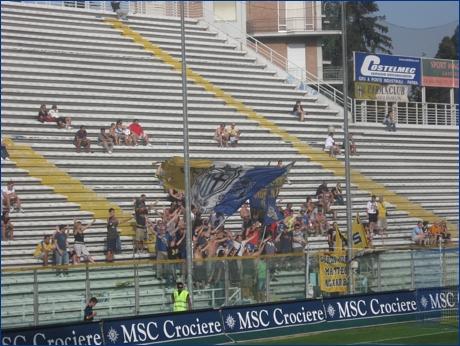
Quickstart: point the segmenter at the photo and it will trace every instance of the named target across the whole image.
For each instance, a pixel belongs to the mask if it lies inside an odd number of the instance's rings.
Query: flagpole
[[[183,108],[183,137],[184,159],[185,206],[186,212],[186,258],[187,280],[187,285],[191,301],[193,307],[193,289],[192,266],[192,234],[191,211],[191,204],[190,169],[189,148],[188,125],[188,113],[187,90],[186,60],[185,51],[185,34],[184,11],[184,2],[180,1],[181,34],[182,70],[182,86]]]
[[[348,68],[347,49],[346,26],[346,7],[345,1],[342,1],[342,49],[343,71],[343,99],[344,121],[344,133],[345,155],[346,190],[346,206],[348,249],[347,253],[348,261],[348,270],[349,276],[352,275],[351,262],[353,254],[352,223],[351,184],[350,183],[350,169],[349,156],[350,152],[348,129]],[[350,295],[354,292],[353,278],[352,276],[348,283],[348,289]]]

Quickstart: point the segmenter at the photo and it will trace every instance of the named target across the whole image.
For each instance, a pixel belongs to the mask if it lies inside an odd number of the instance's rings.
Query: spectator
[[[168,260],[176,260],[181,258],[180,253],[179,246],[183,241],[185,237],[185,231],[181,238],[177,241],[171,237],[167,246],[167,256]],[[169,263],[166,276],[166,286],[169,290],[172,286],[176,279],[176,263]],[[206,281],[206,275],[205,278]]]
[[[216,224],[216,221],[218,221],[218,225],[219,225],[225,228],[225,222],[224,224],[225,218],[222,212],[216,212],[212,214],[211,215],[208,221],[208,227],[211,228]]]
[[[292,249],[293,253],[302,253],[304,248],[306,244],[303,233],[302,232],[301,225],[297,223],[294,227],[294,230],[292,236]],[[296,264],[296,268],[294,269],[300,270],[302,266],[302,264],[301,257],[297,257]]]
[[[220,143],[219,147],[224,147],[223,145],[223,141],[225,138],[226,143],[225,147],[229,148],[228,147],[228,145],[229,135],[226,133],[225,128],[225,123],[222,123],[215,131],[213,139],[218,142]]]
[[[54,118],[57,124],[60,126],[69,130],[74,129],[69,125],[71,125],[72,119],[69,117],[61,117],[59,116],[59,112],[57,106],[58,105],[52,105],[52,107],[50,111],[48,113],[49,117]]]
[[[52,260],[54,256],[54,252],[55,250],[53,245],[50,240],[50,236],[49,235],[45,235],[43,240],[39,242],[33,255],[36,259],[44,261],[43,262],[43,266],[48,266],[49,260]]]
[[[317,209],[318,209],[315,215],[314,223],[314,227],[316,235],[317,236],[321,236],[323,235],[325,230],[330,228],[330,224],[328,222],[325,214],[323,214],[323,205],[319,204]]]
[[[298,117],[300,117],[299,121],[303,122],[305,121],[304,118],[306,114],[306,113],[301,105],[301,101],[299,100],[297,100],[295,105],[293,108],[292,114]]]
[[[285,218],[291,215],[292,208],[293,204],[292,203],[288,203],[287,202],[286,207],[283,212]]]
[[[76,220],[76,217],[74,217],[74,228],[73,232],[74,236],[74,249],[76,256],[76,263],[80,264],[80,259],[82,255],[87,257],[88,261],[94,264],[96,264],[85,245],[84,240],[84,236],[83,232],[91,226],[97,220],[95,219],[84,227],[81,222]]]
[[[182,201],[185,197],[185,196],[184,192],[179,190],[173,189],[169,189],[168,194],[169,192],[168,200],[173,203],[177,204],[180,201],[182,205]]]
[[[239,288],[241,288],[241,279],[240,270],[239,270],[237,261],[235,257],[236,255],[236,250],[232,247],[228,252],[228,257],[229,257],[227,261],[229,274],[229,278],[230,284],[231,286],[235,286]],[[247,245],[243,251],[243,255],[248,247]]]
[[[423,245],[427,245],[428,239],[428,235],[423,232],[422,225],[424,224],[420,220],[414,228],[411,235],[411,240],[415,242],[416,243],[418,242],[420,246]]]
[[[194,279],[196,286],[197,291],[198,290],[207,288],[206,287],[206,283],[207,275],[206,266],[204,262],[205,261],[201,261],[198,259],[203,259],[203,254],[206,250],[210,244],[209,242],[206,246],[202,246],[204,245],[202,244],[197,243],[195,247],[194,252],[194,259],[195,259],[199,261],[193,262],[194,268]]]
[[[442,221],[441,224],[441,235],[444,240],[445,240],[446,244],[452,244],[451,233],[450,234],[447,230],[447,226],[445,221]]]
[[[61,265],[69,265],[69,254],[67,250],[71,248],[68,242],[66,232],[65,234],[66,226],[64,225],[60,225],[56,227],[56,231],[54,235],[54,244],[56,249],[55,251],[56,261],[56,265],[60,266]],[[68,272],[68,268],[64,269],[58,269],[55,275],[60,277],[69,276]],[[67,228],[69,231],[69,227],[67,224]]]
[[[373,243],[373,239],[375,235],[373,231],[372,233],[370,230],[370,227],[368,223],[364,223],[363,226],[365,231],[368,244],[368,247],[372,249],[374,248]]]
[[[236,148],[237,145],[241,134],[241,131],[236,128],[235,125],[236,125],[235,122],[232,122],[231,127],[227,129],[227,134],[231,143],[234,145],[232,146]]]
[[[334,157],[335,156],[334,154],[336,150],[340,156],[342,153],[339,145],[336,144],[333,138],[334,133],[330,133],[325,142],[325,149],[329,150],[330,152],[330,157]]]
[[[2,158],[2,162],[3,160],[10,161],[10,156],[7,150],[7,145],[2,138],[1,142]]]
[[[357,154],[356,146],[354,138],[352,133],[349,133],[349,145],[350,155],[352,156],[354,155],[359,156],[359,154]],[[342,149],[345,149],[345,145],[346,141],[345,139],[342,146]]]
[[[144,139],[146,146],[152,147],[153,145],[150,144],[148,135],[145,133],[141,125],[139,125],[139,120],[135,119],[131,125],[130,124],[129,129],[131,132],[134,143],[134,146],[138,146],[138,142],[139,138]]]
[[[14,238],[14,228],[10,220],[9,211],[7,210],[3,212],[2,216],[2,220],[1,224],[2,228],[2,241],[6,241],[8,236],[10,241],[16,240]]]
[[[323,181],[323,183],[317,188],[316,193],[316,198],[320,199],[319,198],[321,195],[323,198],[323,203],[325,203],[328,201],[328,197],[330,197],[330,200],[333,205],[334,201],[334,194],[331,192],[329,190],[327,186],[328,182],[327,181]]]
[[[374,230],[376,222],[377,222],[378,208],[376,201],[376,197],[374,194],[371,198],[371,201],[368,202],[366,208],[366,214],[368,218],[370,230],[371,233],[374,233]]]
[[[333,196],[332,200],[334,201],[337,200],[340,205],[343,205],[344,203],[343,195],[342,192],[341,183],[337,183],[336,186],[331,189],[332,196]]]
[[[25,212],[22,208],[20,199],[16,193],[14,188],[14,184],[11,180],[9,183],[8,181],[7,186],[6,186],[2,188],[2,204],[7,207],[8,211],[11,213],[13,213],[15,209],[13,208],[16,204],[19,209],[20,214]]]
[[[100,129],[100,133],[98,136],[98,144],[99,146],[103,146],[106,152],[110,154],[113,152],[113,148],[114,144],[111,138],[106,133],[104,128],[102,128]]]
[[[114,254],[117,248],[117,239],[120,239],[117,229],[118,225],[122,224],[132,219],[132,217],[128,218],[124,220],[120,221],[116,218],[114,209],[110,207],[109,212],[109,217],[107,220],[107,262],[113,262],[114,258]]]
[[[281,168],[283,167],[282,163],[284,162],[281,160],[279,160],[277,165],[273,168]],[[286,176],[285,179],[286,183],[287,181],[290,186],[291,184],[291,183],[288,176]],[[280,202],[282,200],[281,198]]]
[[[329,248],[329,251],[333,251],[335,250],[336,234],[336,230],[337,224],[335,221],[332,226],[332,227],[329,228],[327,232],[327,240]],[[340,248],[339,250],[341,250]]]
[[[87,138],[86,126],[82,125],[75,135],[73,144],[77,147],[77,153],[80,153],[81,146],[86,147],[87,147],[87,152],[89,153],[93,153],[90,148],[91,144],[91,140]]]
[[[250,218],[250,213],[249,206],[248,202],[245,202],[240,210],[240,218],[244,220],[244,219],[249,218]]]
[[[126,146],[134,146],[134,145],[131,138],[131,132],[129,128],[128,127],[123,125],[123,121],[122,120],[118,120],[115,127],[115,133],[118,138],[124,140]]]
[[[393,113],[393,111],[388,111],[390,112],[386,115],[386,119],[387,131],[390,132],[396,132],[396,128],[395,119]]]
[[[111,139],[114,144],[119,146],[120,144],[120,139],[117,135],[115,131],[116,129],[116,125],[115,123],[111,123],[111,125],[109,131],[108,137]]]
[[[378,220],[377,227],[377,231],[378,235],[381,235],[381,229],[383,232],[383,236],[388,236],[386,230],[387,232],[387,214],[386,205],[384,201],[384,197],[380,195],[378,203],[377,204],[378,214],[377,216]]]
[[[257,303],[261,302],[259,303],[265,302],[266,280],[266,275],[267,271],[266,260],[265,258],[261,258],[258,263],[256,268],[256,272],[254,281],[257,282],[257,290],[258,294],[257,299]]]
[[[70,127],[71,122],[71,118],[70,117],[64,118],[66,117],[58,117],[58,113],[57,106],[53,104],[53,108],[49,113],[46,109],[46,105],[42,104],[39,111],[38,116],[38,121],[42,123],[47,122],[54,122],[59,126],[63,128],[65,128],[69,130],[73,128]]]
[[[433,225],[430,228],[428,234],[424,233],[430,238],[431,238],[430,244],[432,245],[436,245],[439,239],[442,239],[441,230],[441,226],[438,221],[435,221]]]
[[[144,235],[147,231],[146,225],[147,225],[146,217],[151,209],[152,205],[148,208],[147,208],[145,203],[146,195],[142,194],[139,199],[134,199],[134,207],[136,222],[137,223],[135,235],[135,250],[138,255],[147,253],[144,250],[144,245],[143,241],[144,239]],[[166,248],[163,250],[166,251]],[[165,257],[166,260],[166,254]]]
[[[94,317],[97,316],[97,312],[93,312],[93,307],[95,307],[98,302],[97,298],[93,297],[92,296],[89,303],[85,309],[84,315],[84,320],[85,322],[89,322],[93,321]]]
[[[208,282],[213,288],[218,290],[215,293],[215,302],[217,306],[223,305],[224,299],[223,300],[224,295],[225,283],[225,265],[222,259],[224,256],[224,251],[220,250],[218,253],[218,260],[213,261],[212,270]]]
[[[120,20],[120,19],[127,20],[129,19],[127,18],[128,12],[120,8],[121,1],[111,1],[111,6],[113,10],[117,15],[117,19]]]

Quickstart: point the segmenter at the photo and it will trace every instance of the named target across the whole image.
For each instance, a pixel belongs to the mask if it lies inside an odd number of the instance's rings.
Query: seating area
[[[105,262],[105,223],[110,205],[116,209],[118,218],[128,217],[133,211],[133,198],[146,193],[148,204],[160,198],[159,206],[168,205],[167,193],[153,176],[159,162],[183,155],[182,76],[166,59],[136,43],[102,18],[114,18],[113,13],[24,3],[2,2],[2,138],[8,142],[11,161],[2,161],[2,186],[12,179],[26,213],[12,213],[11,220],[15,227],[15,241],[2,241],[2,269],[41,265],[32,255],[37,244],[45,234],[52,234],[57,224],[70,224],[74,216],[85,224],[96,218],[96,223],[86,231],[85,241],[95,262]],[[228,161],[251,165],[275,165],[280,158],[285,163],[297,161],[289,176],[292,185],[284,186],[279,196],[285,203],[293,203],[296,212],[307,196],[312,196],[323,180],[327,180],[330,188],[338,182],[345,186],[344,157],[330,158],[321,152],[331,124],[335,125],[337,142],[343,142],[342,120],[337,112],[290,84],[270,66],[229,44],[224,36],[213,31],[202,21],[186,19],[187,65],[192,71],[253,111],[250,115],[220,92],[207,92],[207,86],[189,77],[187,85],[190,149],[190,158]],[[351,197],[354,216],[358,212],[365,219],[365,207],[372,194],[394,193],[403,198],[394,203],[388,199],[388,237],[375,237],[375,247],[412,246],[409,236],[418,219],[446,219],[458,243],[458,140],[458,128],[400,125],[397,133],[386,133],[384,126],[361,124],[351,124],[360,157],[351,157],[352,179]],[[28,273],[2,275],[2,323],[16,326],[34,323],[30,308],[33,277]],[[91,292],[107,292],[117,298],[101,304],[101,309],[111,317],[134,312],[130,299],[135,294],[132,286],[117,288],[116,283],[128,281],[133,276],[132,267],[101,267],[96,280],[91,280]],[[152,18],[136,14],[123,23],[173,58],[180,60],[180,27],[178,18]],[[96,144],[100,128],[108,129],[119,118],[127,125],[137,118],[154,146],[116,146],[111,156]],[[59,312],[59,301],[55,301],[40,312],[40,321],[62,321],[79,319],[82,304],[77,296],[85,293],[84,272],[73,269],[66,294],[59,298],[73,300],[72,311]],[[169,309],[167,291],[163,283],[153,279],[154,268],[142,270],[141,298],[145,311]],[[147,241],[148,253],[134,256],[133,249],[134,222],[122,227],[122,254],[115,256],[115,262],[155,258],[155,241]],[[215,129],[221,124],[235,122],[242,135],[238,148],[219,148],[212,139]],[[72,130],[60,129],[53,123],[37,123],[39,104],[58,105],[60,115],[72,118]],[[295,272],[282,272],[280,281],[272,288],[280,300],[301,294],[303,289],[294,287],[304,281]],[[72,141],[81,124],[86,126],[94,153],[77,153]],[[42,271],[40,275],[40,300],[52,299],[53,272]],[[304,123],[289,114],[298,98],[308,114]],[[241,229],[241,219],[235,213],[226,220],[226,228],[238,233]],[[309,241],[311,250],[327,249],[327,237],[311,237]],[[335,205],[340,230],[346,229],[346,206]],[[24,303],[26,314],[6,308]],[[205,292],[201,299],[205,306],[212,292]]]

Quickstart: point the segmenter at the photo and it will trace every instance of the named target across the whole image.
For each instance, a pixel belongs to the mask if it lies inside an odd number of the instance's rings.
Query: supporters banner
[[[192,339],[216,336],[223,333],[222,320],[218,309],[213,311],[204,311],[188,313],[177,313],[164,316],[152,316],[136,319],[124,320],[104,321],[103,326],[103,330],[105,337],[106,345],[121,344],[145,344],[164,343],[168,341],[175,341],[179,342]]]
[[[326,321],[323,305],[321,300],[311,300],[309,301],[300,301],[288,303],[258,306],[240,306],[233,308],[222,308],[222,318],[226,334],[263,330],[310,324],[320,323]]]
[[[174,156],[171,160],[161,163],[161,167],[162,171],[160,175],[165,188],[168,189],[185,190],[185,181],[184,158],[182,157]],[[213,162],[209,160],[204,160],[190,159],[190,180],[192,184],[197,174],[201,172],[202,170],[211,166]]]
[[[273,180],[270,184],[259,191],[251,197],[250,201],[251,215],[253,219],[258,219],[264,218],[264,222],[266,226],[284,219],[284,215],[278,211],[276,204],[276,200],[285,182],[288,173],[295,163],[295,161],[284,167],[286,171],[283,175]]]
[[[192,202],[202,213],[221,212],[226,215],[232,215],[243,203],[249,199],[256,193],[286,172],[285,168],[276,169],[269,167],[260,167],[240,165],[231,163],[221,162],[214,162],[211,167],[203,170],[196,177],[192,189]]]
[[[321,252],[318,254],[319,258],[320,270],[320,287],[322,291],[327,292],[348,292],[347,257],[345,250],[339,252]]]
[[[363,82],[385,84],[396,84],[417,85],[421,85],[421,59],[414,57],[395,56],[389,55],[368,53],[354,52],[354,82]]]
[[[328,322],[375,317],[383,317],[391,315],[396,315],[414,313],[418,311],[415,291],[411,292],[402,292],[390,293],[386,292],[382,294],[363,296],[343,296],[339,298],[325,298],[323,302]]]
[[[365,230],[359,215],[359,213],[357,213],[352,225],[352,233],[353,249],[362,249],[368,247],[368,242]],[[336,228],[336,251],[342,251],[348,249],[347,241],[347,237],[341,233],[337,226]]]
[[[422,58],[422,85],[432,87],[447,87],[451,88],[453,87],[458,88],[459,84],[459,60],[430,59],[426,58]]]
[[[58,326],[38,327],[27,328],[12,331],[2,330],[1,336],[2,340],[2,345],[99,345],[103,344],[103,340],[100,323],[96,322],[84,322],[82,323],[69,325],[63,324]]]
[[[382,101],[403,102],[409,102],[408,96],[409,92],[409,85],[405,85],[387,84],[389,85],[375,83],[355,82],[355,99],[362,99]]]

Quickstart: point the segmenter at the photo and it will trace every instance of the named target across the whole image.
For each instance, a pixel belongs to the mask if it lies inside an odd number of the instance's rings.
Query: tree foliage
[[[434,57],[440,59],[457,60],[459,59],[458,44],[458,36],[459,26],[457,26],[454,33],[451,37],[447,36],[444,37],[439,44],[437,53]],[[426,87],[426,102],[433,103],[437,103],[442,102],[449,103],[449,100],[445,100],[447,99],[449,94],[447,88],[431,87]],[[416,102],[421,102],[422,98],[421,87],[413,87],[411,91],[410,100]]]
[[[392,54],[391,49],[393,48],[391,38],[386,35],[388,28],[378,22],[385,20],[385,16],[376,16],[371,14],[380,11],[376,2],[346,2],[345,6],[347,22],[346,27],[347,45],[348,77],[348,86],[349,96],[354,96],[353,67],[353,51],[362,52]],[[330,60],[332,66],[342,66],[342,37],[338,35],[326,37],[323,52],[324,60]],[[326,17],[330,22],[329,29],[341,29],[341,2],[328,2],[324,4],[324,10]]]

